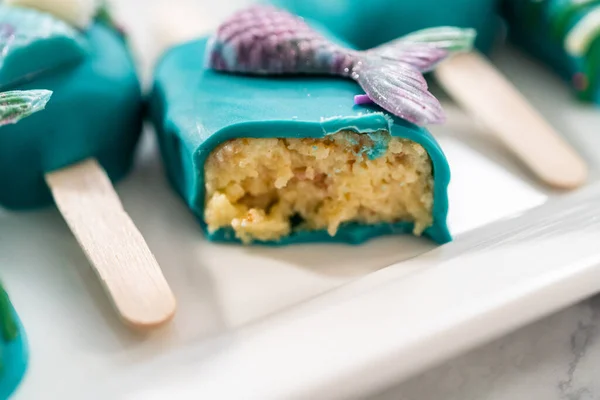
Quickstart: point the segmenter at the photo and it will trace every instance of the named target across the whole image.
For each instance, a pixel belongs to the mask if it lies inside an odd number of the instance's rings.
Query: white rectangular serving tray
[[[550,73],[513,52],[504,50],[494,58],[498,65],[587,159],[592,169],[590,185],[572,194],[556,193],[539,186],[507,151],[449,103],[450,124],[433,129],[451,163],[453,178],[450,190],[450,226],[456,241],[438,248],[426,240],[407,236],[376,239],[363,246],[323,245],[272,248],[217,245],[205,242],[194,219],[166,182],[151,133],[147,132],[134,173],[117,187],[125,206],[149,243],[179,300],[179,312],[171,325],[147,336],[134,335],[119,323],[80,249],[56,210],[27,213],[0,213],[0,272],[27,330],[31,350],[30,369],[15,399],[65,399],[332,398],[364,395],[405,378],[439,362],[594,293],[600,290],[600,110],[576,103],[565,86]],[[123,15],[135,15],[137,1],[117,3]],[[152,42],[139,24],[134,40]],[[224,5],[214,12],[225,14]]]

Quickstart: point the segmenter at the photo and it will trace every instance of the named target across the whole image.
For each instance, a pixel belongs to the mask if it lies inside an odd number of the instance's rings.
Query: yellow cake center
[[[211,232],[224,228],[232,228],[237,238],[245,242],[278,240],[297,230],[326,230],[333,237],[342,223],[349,222],[367,224],[413,222],[416,235],[432,224],[433,180],[431,159],[421,145],[406,139],[392,137],[385,131],[362,135],[352,131],[341,131],[332,135],[317,139],[292,139],[282,138],[252,139],[248,138],[231,140],[220,145],[208,157],[205,167],[206,197],[205,220]]]

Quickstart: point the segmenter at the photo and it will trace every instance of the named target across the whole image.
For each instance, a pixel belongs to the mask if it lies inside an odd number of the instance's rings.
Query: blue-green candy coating
[[[495,10],[498,0],[337,0],[333,1],[315,0],[264,0],[264,1],[289,10],[299,15],[322,25],[335,34],[359,49],[369,49],[417,30],[440,26],[452,26],[476,29],[478,34],[476,44],[478,48],[486,52],[491,48],[499,25]]]
[[[0,335],[0,399],[8,399],[20,383],[26,371],[28,358],[28,352],[24,330],[22,325],[12,305],[8,302],[9,311],[12,315],[12,322],[16,324],[17,332],[16,336],[7,341]]]
[[[49,190],[44,180],[44,173],[68,166],[90,157],[96,157],[114,181],[122,177],[130,170],[133,153],[141,131],[143,105],[140,85],[130,53],[120,35],[104,25],[96,23],[82,34],[86,51],[85,58],[75,65],[66,64],[17,85],[10,86],[9,90],[48,89],[55,93],[43,112],[37,113],[13,125],[1,127],[0,135],[0,206],[17,209],[26,209],[50,204],[52,200]],[[21,57],[37,57],[40,53],[60,55],[65,46],[50,39],[38,39],[29,45],[38,49],[30,54],[25,47]],[[65,36],[64,40],[72,40],[75,47],[80,39]]]
[[[347,129],[367,134],[382,130],[389,130],[392,136],[403,137],[421,144],[430,155],[434,171],[434,189],[433,224],[424,234],[441,244],[451,240],[446,221],[448,206],[447,191],[450,175],[448,163],[440,147],[427,130],[386,114],[376,107],[354,106],[353,97],[362,92],[359,86],[351,80],[326,77],[255,77],[220,73],[204,68],[204,56],[207,40],[203,39],[185,44],[170,50],[161,61],[156,69],[154,90],[151,97],[151,115],[155,124],[162,154],[170,181],[199,220],[207,237],[214,241],[238,242],[231,229],[223,229],[210,234],[203,217],[205,200],[204,164],[211,151],[220,144],[233,138],[319,138]],[[344,224],[335,237],[331,237],[324,231],[298,231],[279,241],[267,244],[286,244],[306,242],[341,242],[357,244],[379,235],[412,232],[413,223],[403,223],[374,225]]]

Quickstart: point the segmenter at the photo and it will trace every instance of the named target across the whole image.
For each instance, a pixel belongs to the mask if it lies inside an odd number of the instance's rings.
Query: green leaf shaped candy
[[[12,91],[0,93],[0,126],[18,122],[19,120],[44,109],[52,94],[52,92],[47,90],[31,90],[27,91]]]

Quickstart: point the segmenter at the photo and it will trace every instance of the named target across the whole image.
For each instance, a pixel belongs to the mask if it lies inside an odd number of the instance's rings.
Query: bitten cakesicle
[[[587,175],[587,167],[584,161],[526,100],[518,91],[487,59],[477,52],[460,53],[440,65],[435,72],[437,80],[449,95],[469,113],[480,120],[490,132],[496,135],[541,180],[551,186],[563,189],[576,188],[585,182]],[[340,0],[330,6],[318,0],[271,0],[276,4],[297,12],[308,20],[326,27],[340,34],[341,38],[360,48],[375,46],[413,30],[442,25],[453,25],[477,29],[479,38],[478,48],[485,53],[491,49],[497,32],[499,18],[496,13],[498,0],[377,0],[366,2],[358,0]]]
[[[385,46],[363,52],[355,51],[334,43],[315,31],[299,18],[270,6],[255,6],[237,13],[225,22],[210,39],[201,39],[170,49],[157,66],[151,109],[165,165],[171,182],[197,217],[209,240],[278,244],[333,241],[357,244],[375,236],[411,232],[444,243],[451,239],[446,223],[449,167],[441,149],[426,129],[418,125],[443,122],[444,115],[439,103],[428,91],[422,72],[428,71],[452,52],[471,49],[473,31],[453,28],[417,33]]]
[[[575,93],[580,100],[589,102],[600,103],[600,1],[594,0],[548,0],[542,1],[526,0],[510,1],[503,1],[502,10],[509,27],[509,37],[512,42],[540,60],[559,74],[570,83]]]
[[[86,1],[68,2],[71,6],[82,6],[79,10],[61,8],[65,3],[59,0],[29,1],[11,0],[0,6],[0,42],[2,46],[0,69],[0,90],[25,90],[43,88],[54,92],[47,109],[15,124],[0,127],[0,205],[12,209],[28,209],[51,204],[53,199],[99,276],[119,314],[127,324],[141,328],[156,326],[170,319],[175,309],[174,297],[145,241],[125,211],[110,182],[125,177],[131,166],[134,150],[141,131],[143,104],[140,86],[124,37],[111,24],[106,13],[100,13]]]

